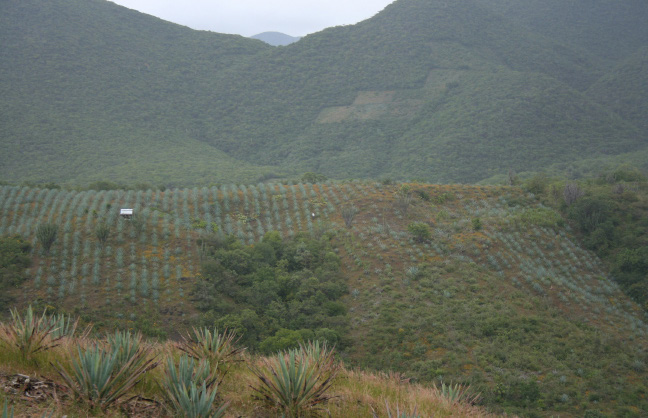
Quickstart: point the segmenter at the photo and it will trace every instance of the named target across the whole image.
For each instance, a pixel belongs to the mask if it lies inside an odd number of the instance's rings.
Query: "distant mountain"
[[[596,0],[607,19],[599,46],[593,46],[590,35],[603,17],[581,21],[576,32],[574,18],[550,30],[532,23],[532,15],[553,22],[551,15],[574,15],[574,3],[586,8],[588,1],[556,2],[550,11],[537,2],[493,0],[441,1],[397,0],[374,17],[354,25],[331,28],[308,36],[288,48],[274,48],[252,39],[191,30],[100,0],[28,0],[0,2],[0,143],[0,179],[82,183],[102,179],[118,181],[148,181],[170,185],[237,181],[248,182],[315,171],[333,178],[370,177],[418,178],[436,182],[473,182],[509,170],[540,170],[546,165],[632,152],[647,145],[639,118],[619,110],[594,92],[616,66],[632,55],[621,51],[615,27],[638,50],[644,42],[642,21],[648,21],[648,9],[634,0],[615,8],[612,3]],[[593,6],[586,15],[601,9]],[[633,75],[623,85],[632,85]]]
[[[277,32],[265,32],[252,36],[251,38],[260,40],[274,46],[285,46],[293,43],[298,41],[302,37],[294,37],[283,33]]]
[[[619,60],[623,59],[648,43],[648,26],[645,19],[648,14],[648,2],[641,0],[527,0],[481,0],[480,4],[544,36],[559,40],[564,44],[580,48],[591,53],[607,64],[613,65]]]
[[[591,98],[613,110],[627,120],[634,122],[643,132],[644,138],[648,139],[648,46],[642,48],[624,60],[589,88],[587,93]]]

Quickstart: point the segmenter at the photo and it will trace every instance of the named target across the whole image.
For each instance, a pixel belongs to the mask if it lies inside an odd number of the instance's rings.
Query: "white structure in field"
[[[125,219],[131,219],[133,214],[133,209],[128,209],[124,208],[120,210],[120,216]]]

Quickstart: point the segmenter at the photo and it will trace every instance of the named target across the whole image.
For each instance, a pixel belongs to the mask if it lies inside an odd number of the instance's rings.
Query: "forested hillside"
[[[25,277],[17,277],[9,294],[20,308],[31,304],[77,314],[103,331],[114,327],[138,329],[155,338],[173,337],[195,325],[235,329],[251,352],[270,353],[313,339],[335,343],[345,364],[398,372],[421,383],[456,382],[471,386],[491,411],[530,415],[577,415],[598,413],[642,416],[648,409],[645,394],[647,334],[644,311],[624,294],[595,253],[583,249],[562,216],[531,195],[516,187],[362,183],[288,185],[274,184],[167,190],[82,192],[9,186],[0,187],[0,235],[21,235],[29,246],[3,238],[3,247],[28,253],[31,264]],[[121,207],[133,207],[136,213],[130,221],[118,217]]]
[[[0,177],[13,181],[84,183],[106,179],[123,182],[145,181],[168,186],[293,177],[310,170],[333,178],[362,177],[416,178],[438,182],[474,182],[511,169],[537,171],[549,164],[570,162],[586,158],[604,158],[645,148],[645,128],[635,105],[642,104],[636,85],[646,77],[638,48],[645,47],[647,11],[643,2],[627,1],[617,7],[611,2],[553,2],[551,6],[511,1],[464,1],[460,2],[399,0],[372,18],[358,24],[327,29],[280,49],[243,37],[194,31],[101,0],[40,2],[29,0],[2,2],[0,22],[0,140],[3,146]],[[631,104],[612,99],[626,91],[638,92]]]

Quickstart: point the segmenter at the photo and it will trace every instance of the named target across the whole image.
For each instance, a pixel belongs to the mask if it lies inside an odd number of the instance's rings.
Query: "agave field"
[[[285,238],[301,233],[319,236],[328,233],[342,262],[350,293],[345,298],[351,325],[346,349],[340,353],[346,361],[372,368],[399,371],[422,381],[459,382],[482,389],[484,403],[516,414],[526,410],[585,413],[590,410],[633,414],[646,408],[646,388],[636,383],[646,379],[648,328],[643,311],[623,294],[596,255],[583,249],[563,217],[520,188],[513,187],[349,182],[345,183],[229,185],[188,189],[132,191],[77,191],[9,186],[0,186],[0,235],[20,235],[32,244],[31,278],[15,292],[20,306],[36,303],[61,307],[102,325],[174,332],[189,329],[200,314],[191,304],[191,292],[204,258],[203,237],[232,235],[246,245],[254,245],[269,231],[279,231]],[[48,250],[39,232],[44,225],[54,226],[57,236]],[[121,207],[135,210],[132,220],[119,217]],[[629,394],[622,399],[615,399],[616,390]]]

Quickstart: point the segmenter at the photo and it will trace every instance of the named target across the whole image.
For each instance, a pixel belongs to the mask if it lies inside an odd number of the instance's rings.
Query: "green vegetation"
[[[648,197],[648,182],[644,174],[638,170],[628,166],[622,166],[593,178],[585,178],[577,181],[543,178],[542,198],[562,213],[578,230],[582,236],[584,245],[598,254],[607,264],[612,276],[625,292],[648,312],[648,266],[645,261],[648,254],[648,212],[646,208]]]
[[[239,340],[234,331],[226,330],[222,333],[218,333],[216,329],[212,331],[206,328],[198,329],[194,327],[187,337],[183,337],[183,342],[177,347],[182,351],[186,353],[193,358],[198,359],[204,359],[208,360],[212,370],[218,370],[222,373],[226,372],[226,366],[233,361],[241,354],[244,349],[236,345]]]
[[[36,354],[39,360],[49,361],[28,362],[6,351],[0,351],[0,366],[5,376],[26,382],[22,387],[3,396],[3,417],[13,417],[14,413],[45,416],[82,415],[109,416],[145,413],[157,416],[219,417],[228,412],[238,416],[263,415],[281,412],[291,416],[302,416],[321,411],[332,416],[366,416],[378,403],[415,405],[431,416],[489,416],[484,412],[464,402],[450,402],[439,392],[383,376],[345,370],[334,357],[334,351],[318,343],[309,343],[287,353],[279,353],[271,358],[243,357],[248,367],[239,367],[218,382],[206,357],[194,359],[177,351],[174,344],[142,343],[141,336],[121,331],[106,341],[81,339],[69,336],[61,346]],[[162,351],[166,354],[165,368],[156,368],[158,353]],[[59,396],[56,389],[62,384],[75,396]],[[33,375],[16,374],[36,363]],[[52,380],[41,381],[42,374],[51,374]],[[39,386],[37,400],[33,400],[34,386]],[[266,377],[268,370],[276,372]],[[326,403],[334,397],[338,401]],[[177,368],[174,359],[179,357]],[[14,403],[10,410],[9,401]]]
[[[580,216],[593,233],[615,217],[617,200],[637,212],[632,234],[640,234],[643,180],[639,173],[625,169],[604,180],[591,181],[591,186],[610,193],[611,203],[590,205],[593,193],[588,182],[568,181],[571,206],[552,205],[553,195],[564,200],[565,189],[547,175],[529,182],[537,197],[518,187],[372,183],[364,182],[287,185],[267,184],[170,190],[88,191],[1,186],[0,195],[9,205],[0,204],[0,233],[22,236],[23,242],[37,243],[36,229],[46,221],[58,226],[59,234],[47,257],[39,251],[29,253],[32,263],[21,286],[9,289],[18,306],[52,306],[56,313],[80,314],[83,322],[94,322],[98,333],[131,328],[155,338],[185,335],[184,351],[174,346],[173,362],[177,367],[181,353],[190,354],[198,364],[208,351],[241,337],[226,353],[246,346],[248,354],[209,365],[222,381],[213,402],[216,407],[230,401],[227,414],[243,414],[250,402],[232,394],[230,376],[257,387],[259,380],[245,367],[252,355],[296,349],[310,340],[334,345],[343,364],[399,374],[392,381],[414,379],[448,402],[455,390],[470,387],[468,400],[480,393],[479,403],[494,412],[523,415],[600,413],[607,415],[640,414],[647,409],[640,382],[646,378],[646,328],[643,309],[628,298],[598,257],[581,245]],[[385,399],[373,398],[344,416],[385,414]],[[426,414],[426,402],[389,398],[389,405]],[[643,253],[625,254],[623,269],[638,278]],[[65,348],[68,358],[79,358],[75,348],[58,347],[35,355],[39,365]],[[206,385],[187,390],[187,399],[208,401],[213,394]],[[137,225],[118,217],[120,207],[133,207],[139,219]],[[103,246],[94,231],[103,222],[111,227],[111,237]],[[347,205],[357,208],[352,228],[346,228],[341,209]],[[430,236],[421,241],[410,233],[410,225],[424,225]],[[107,352],[112,346],[133,347],[125,337],[109,337],[124,343],[101,343]],[[325,407],[333,412],[350,404],[332,399]],[[141,391],[159,391],[146,376]],[[73,367],[58,359],[70,376]],[[347,390],[335,382],[330,391]],[[165,368],[150,371],[161,378]]]
[[[57,226],[49,223],[38,225],[36,233],[38,240],[42,247],[45,254],[48,254],[50,249],[52,245],[56,240],[58,235],[58,230]]]
[[[163,394],[174,416],[178,416],[190,418],[199,417],[211,417],[218,418],[224,415],[227,408],[227,403],[223,404],[214,411],[214,403],[217,393],[216,377],[212,375],[209,360],[202,358],[198,363],[186,355],[181,355],[177,369],[171,356],[167,360],[165,374],[165,380],[160,384]]]
[[[300,417],[322,408],[324,404],[330,400],[330,389],[339,369],[334,358],[332,350],[316,342],[305,345],[300,345],[299,349],[291,349],[279,353],[265,362],[265,368],[253,367],[252,371],[259,379],[258,385],[253,388],[258,394],[260,400],[267,404],[269,408],[274,409],[283,416],[294,418]]]
[[[340,270],[340,259],[333,252],[325,235],[320,241],[298,236],[294,240],[283,241],[275,231],[265,235],[262,241],[252,246],[243,246],[234,238],[211,241],[208,246],[206,260],[203,264],[201,278],[196,284],[191,298],[198,309],[204,312],[203,321],[210,326],[215,323],[220,328],[230,328],[242,336],[241,344],[268,353],[292,347],[310,339],[320,339],[334,345],[340,343],[347,327],[346,309],[340,299],[347,291]],[[296,332],[297,338],[284,338]]]
[[[278,178],[317,183],[329,178],[413,178],[442,183],[479,181],[509,171],[536,171],[554,163],[574,164],[583,159],[604,158],[645,149],[645,53],[648,6],[637,0],[621,6],[611,0],[599,1],[594,8],[589,0],[544,3],[517,0],[463,1],[459,2],[399,0],[372,18],[354,25],[332,28],[307,36],[288,47],[274,48],[252,39],[192,30],[147,16],[102,0],[54,0],[47,3],[29,0],[1,4],[0,37],[4,40],[0,68],[1,178],[15,182],[93,185],[98,190],[114,189],[115,184],[194,185],[262,181]],[[23,28],[40,28],[26,35]]]
[[[0,236],[0,311],[6,312],[13,300],[10,295],[10,289],[19,286],[26,278],[25,271],[31,264],[31,259],[29,255],[31,247],[28,243],[18,236]]]

